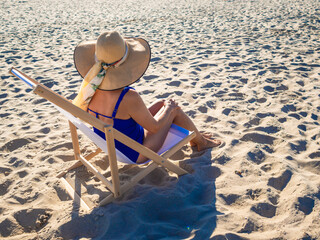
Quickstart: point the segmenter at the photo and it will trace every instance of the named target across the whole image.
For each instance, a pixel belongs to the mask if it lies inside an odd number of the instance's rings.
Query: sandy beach
[[[320,8],[319,0],[244,0],[124,1],[23,0],[19,1],[3,0],[0,17],[0,77],[0,239],[165,239],[234,240],[238,239],[275,240],[286,239],[303,240],[320,239]],[[202,131],[208,132],[225,141],[225,147],[198,152],[188,145],[171,158],[190,173],[179,178],[161,167],[155,170],[135,187],[114,203],[86,212],[79,208],[69,196],[56,175],[64,168],[75,162],[67,121],[50,103],[31,92],[23,82],[7,73],[11,67],[15,67],[68,99],[75,97],[82,80],[74,67],[73,52],[76,45],[82,41],[96,39],[102,32],[115,29],[125,36],[146,38],[151,46],[152,56],[150,65],[144,76],[133,85],[147,104],[161,98],[174,98]],[[108,192],[83,166],[67,174],[68,181],[73,182],[88,202],[96,202]],[[104,156],[93,158],[92,163],[108,177],[111,172]],[[123,182],[139,172],[139,168],[132,168],[120,164],[120,177]],[[86,140],[85,135],[79,135],[84,154],[94,149],[94,144]]]

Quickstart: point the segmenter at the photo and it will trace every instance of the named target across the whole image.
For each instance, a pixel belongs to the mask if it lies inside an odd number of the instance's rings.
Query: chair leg
[[[83,165],[83,163],[79,160],[68,168],[61,172],[55,177],[60,178],[66,175],[69,171],[79,167]],[[91,153],[84,157],[88,160],[92,159],[94,157],[99,154],[102,151],[99,147],[96,151]]]
[[[107,127],[109,128],[105,128],[106,142],[107,142],[108,154],[110,166],[112,181],[113,189],[113,193],[115,198],[119,197],[121,195],[120,190],[120,182],[118,168],[116,155],[114,139],[113,132],[113,128],[111,127]]]
[[[111,191],[112,191],[113,187],[113,184],[104,177],[96,168],[81,155],[79,155],[80,159],[80,160],[87,169],[91,172]]]
[[[107,196],[107,197],[100,201],[99,206],[103,206],[108,204],[112,202],[114,199],[115,201],[115,198],[113,194],[111,192],[111,194]]]
[[[121,194],[125,193],[126,192],[134,186],[142,179],[151,172],[159,166],[155,163],[152,163],[144,169],[138,174],[132,178],[129,182],[127,182],[121,186]],[[107,196],[107,197],[100,201],[99,206],[103,206],[112,202],[115,198],[113,194],[111,194]]]
[[[132,178],[132,179],[121,186],[121,191],[122,195],[124,193],[134,186],[142,179],[158,167],[159,166],[155,163],[151,163],[150,165],[145,168],[139,173]]]
[[[77,168],[83,165],[81,161],[78,161],[72,165],[68,168],[61,172],[55,177],[59,178],[63,177],[71,170]]]
[[[69,120],[69,125],[72,141],[74,152],[75,159],[78,160],[79,158],[78,156],[80,155],[80,151],[79,142],[78,138],[77,129],[74,124],[72,124]]]

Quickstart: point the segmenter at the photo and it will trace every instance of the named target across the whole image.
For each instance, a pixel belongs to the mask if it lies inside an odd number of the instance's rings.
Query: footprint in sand
[[[27,188],[29,189],[22,190],[19,192],[15,192],[11,197],[11,199],[15,199],[12,201],[16,202],[20,202],[18,203],[23,204],[31,202],[38,198],[40,194],[37,192],[33,191],[33,189],[31,188]]]
[[[8,162],[10,164],[14,167],[16,168],[22,166],[26,164],[27,163],[23,160],[19,159],[15,157],[11,157]]]
[[[288,114],[288,116],[296,119],[299,120],[301,119],[301,116],[296,113],[290,113],[292,114]]]
[[[232,159],[227,155],[224,153],[222,155],[217,157],[215,160],[215,162],[217,162],[222,165],[224,165]]]
[[[320,151],[316,151],[318,152],[314,152],[309,155],[309,158],[313,159],[318,158],[320,158]]]
[[[26,209],[16,212],[14,215],[14,217],[22,228],[23,228],[25,232],[31,232],[35,230],[38,231],[46,225],[52,214],[52,210],[50,209]]]
[[[287,119],[285,118],[280,118],[277,120],[281,123],[283,123],[287,121]]]
[[[246,123],[243,125],[247,128],[251,128],[254,124],[256,126],[260,124],[260,118],[254,117],[254,118],[250,120]]]
[[[219,195],[224,201],[227,205],[231,205],[237,201],[241,196],[236,194],[219,194]]]
[[[279,195],[270,195],[272,194],[268,195],[268,199],[273,205],[277,205],[279,201]]]
[[[2,94],[0,94],[0,99],[3,98],[7,98],[8,94],[6,93]]]
[[[249,141],[262,144],[267,144],[272,145],[273,143],[276,139],[277,138],[273,137],[267,135],[256,133],[247,133],[239,140],[244,141]]]
[[[275,92],[274,91],[275,89],[273,87],[269,86],[265,86],[263,89],[269,93]]]
[[[197,109],[202,113],[207,113],[208,109],[206,106],[201,106]]]
[[[307,132],[307,128],[306,125],[302,124],[300,124],[299,126],[298,124],[298,129],[299,129],[305,132],[306,130]]]
[[[168,86],[179,87],[181,85],[181,81],[169,81],[167,84]]]
[[[20,171],[17,173],[20,178],[23,178],[29,174],[29,172],[25,170],[21,170],[23,171]]]
[[[0,174],[4,174],[2,175],[7,176],[13,171],[9,168],[3,167],[0,167]]]
[[[277,207],[274,206],[268,203],[258,203],[258,204],[251,207],[251,210],[259,215],[267,218],[271,218],[275,216]]]
[[[228,116],[232,110],[231,108],[226,108],[221,112],[225,115]]]
[[[309,215],[313,210],[315,203],[314,199],[313,199],[309,197],[305,196],[306,197],[299,197],[298,199],[298,203],[296,203],[296,208],[303,212],[305,215]]]
[[[311,118],[316,121],[318,120],[318,116],[312,113]]]
[[[289,105],[291,104],[287,105],[284,105],[281,109],[282,112],[286,113],[291,112],[295,112],[297,110],[295,106],[293,104]]]
[[[265,172],[271,171],[273,168],[273,164],[269,163],[264,164],[262,167],[261,165],[261,170],[263,170]]]
[[[275,114],[273,113],[258,113],[255,115],[259,118],[274,117],[275,117]]]
[[[298,154],[303,151],[306,151],[306,148],[307,142],[303,140],[299,141],[294,142],[296,143],[289,143],[290,149],[296,154]]]
[[[275,126],[270,126],[266,127],[257,127],[253,130],[260,131],[261,131],[269,134],[276,133],[280,131],[280,128]]]
[[[27,144],[31,142],[29,139],[21,138],[17,138],[19,139],[15,139],[10,141],[3,145],[0,149],[0,151],[6,151],[11,152],[17,149],[22,147]]]
[[[281,191],[286,187],[290,180],[292,176],[292,172],[291,171],[287,169],[278,177],[274,178],[275,177],[270,178],[268,182],[268,185],[274,187],[276,189]]]
[[[247,157],[248,155],[248,160],[250,160],[255,163],[259,165],[260,164],[265,161],[265,155],[261,150],[257,149],[252,152],[248,152]]]
[[[0,196],[1,196],[5,195],[8,191],[9,188],[13,182],[12,180],[7,180],[1,183],[0,184]]]
[[[8,237],[14,232],[18,230],[19,230],[20,226],[17,224],[15,220],[9,217],[0,222],[0,237]]]
[[[251,219],[248,219],[246,223],[243,226],[238,232],[239,233],[249,233],[253,232],[258,231],[260,227],[255,223],[257,222]]]
[[[183,92],[181,91],[175,91],[174,93],[178,96],[182,96],[183,94]]]
[[[253,200],[257,200],[260,196],[262,193],[262,189],[254,189],[256,190],[251,189],[247,189],[246,195],[248,196]]]

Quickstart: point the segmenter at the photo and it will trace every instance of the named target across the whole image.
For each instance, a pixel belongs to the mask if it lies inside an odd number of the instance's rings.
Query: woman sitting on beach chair
[[[196,133],[196,137],[190,142],[191,146],[196,146],[198,151],[213,147],[217,147],[221,144],[221,140],[210,139],[210,136],[200,133],[192,121],[182,110],[174,100],[159,100],[147,108],[139,94],[132,88],[128,86],[140,79],[146,70],[149,64],[151,55],[150,46],[144,39],[138,38],[123,38],[117,31],[103,33],[98,37],[97,41],[89,41],[81,43],[76,47],[74,54],[74,59],[76,67],[81,76],[84,77],[79,93],[73,102],[74,104],[105,122],[109,124],[113,124],[114,128],[128,136],[152,150],[156,152],[160,149],[167,135],[172,123]],[[147,161],[147,158],[123,144],[115,140],[116,148],[134,162],[141,163]],[[104,138],[104,133],[97,129],[93,129],[97,134]]]

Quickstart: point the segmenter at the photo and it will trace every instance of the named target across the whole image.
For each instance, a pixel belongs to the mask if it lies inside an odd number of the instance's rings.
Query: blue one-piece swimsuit
[[[144,131],[143,127],[139,125],[136,121],[131,118],[123,120],[124,119],[119,119],[115,118],[119,106],[125,94],[131,89],[134,89],[131,87],[125,87],[121,93],[116,104],[113,112],[111,117],[96,112],[88,108],[88,111],[90,111],[96,114],[96,118],[100,118],[98,117],[101,116],[112,119],[114,124],[113,127],[124,134],[141,144],[143,143],[144,135]],[[116,148],[120,151],[132,161],[135,162],[137,161],[139,154],[139,153],[118,141],[116,140],[115,139],[115,144]],[[98,129],[94,128],[94,132],[104,139],[106,139],[105,135],[106,134]]]

